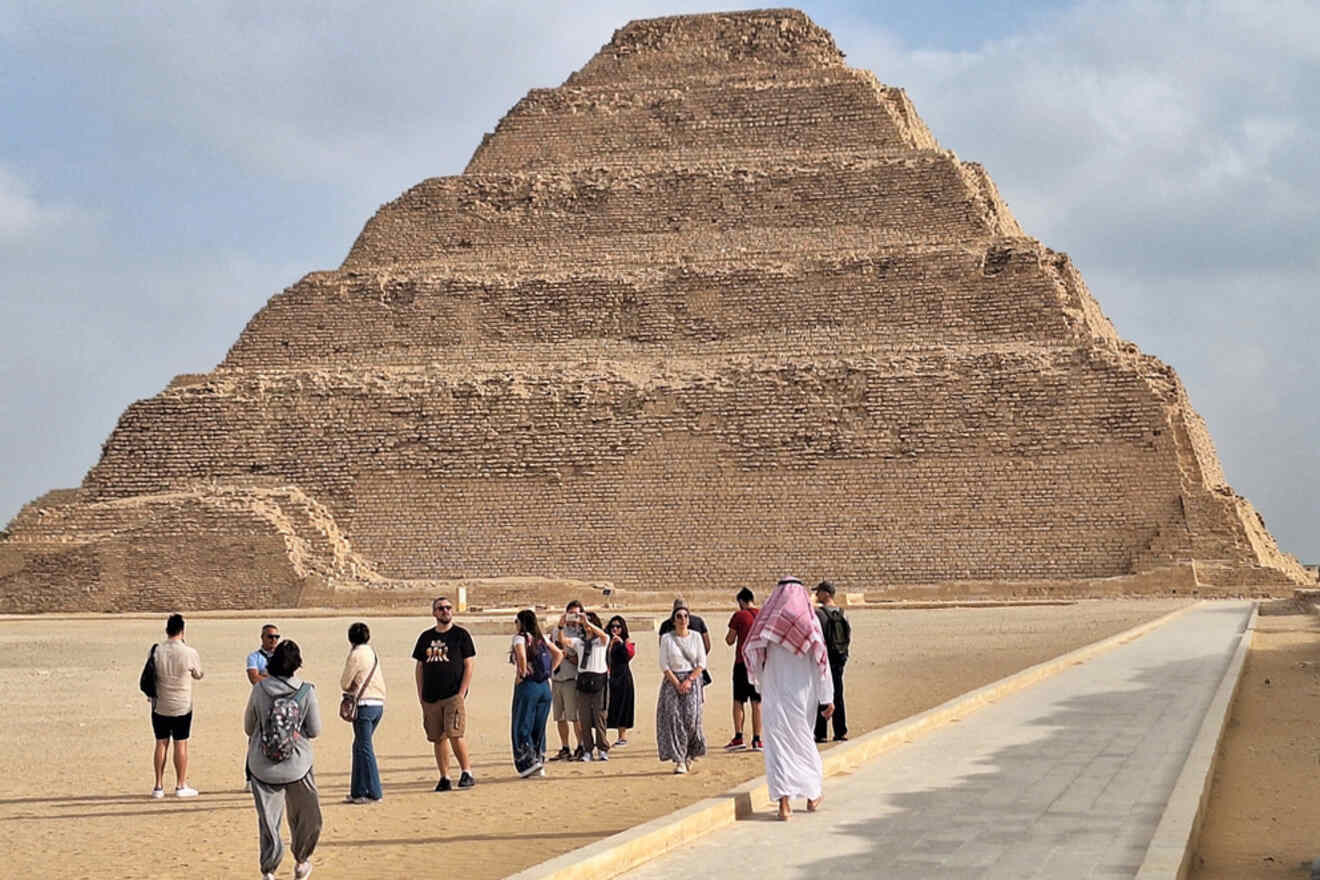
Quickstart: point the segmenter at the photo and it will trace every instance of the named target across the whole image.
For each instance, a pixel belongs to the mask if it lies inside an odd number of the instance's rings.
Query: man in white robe
[[[761,691],[766,774],[770,795],[779,801],[779,819],[786,820],[791,816],[790,797],[806,797],[808,811],[815,811],[822,797],[823,766],[814,741],[814,725],[818,710],[827,718],[833,713],[833,687],[822,630],[804,586],[797,578],[782,578],[759,613],[744,646],[748,678]]]

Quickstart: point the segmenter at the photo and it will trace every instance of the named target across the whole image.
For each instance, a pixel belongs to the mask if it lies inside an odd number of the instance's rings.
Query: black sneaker
[[[463,770],[458,783],[458,789],[465,789],[472,788],[475,784],[475,780],[469,772]]]
[[[558,761],[571,759],[573,755],[572,751],[566,746],[564,746],[553,756],[548,759],[551,761]]]
[[[441,777],[433,790],[436,792],[446,792],[452,790],[452,785],[451,780],[447,777]]]
[[[584,748],[580,744],[573,753],[571,760],[580,762],[584,760]]]
[[[531,775],[542,766],[542,762],[536,754],[532,752],[528,752],[515,760],[515,768],[521,778],[525,778]]]
[[[833,742],[846,742],[849,738],[845,735],[838,735],[833,738]]]

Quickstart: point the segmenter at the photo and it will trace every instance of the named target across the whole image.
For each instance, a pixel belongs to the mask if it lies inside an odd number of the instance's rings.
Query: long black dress
[[[611,645],[608,656],[609,678],[609,694],[606,724],[607,728],[634,728],[634,684],[630,668],[630,658],[625,641]]]

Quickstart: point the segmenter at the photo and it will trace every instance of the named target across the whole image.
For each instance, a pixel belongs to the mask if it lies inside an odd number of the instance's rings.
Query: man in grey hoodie
[[[285,640],[275,649],[268,662],[268,675],[253,686],[244,717],[244,730],[249,735],[248,764],[252,777],[252,792],[259,820],[260,840],[260,866],[264,880],[273,880],[283,856],[280,827],[287,803],[293,854],[296,860],[294,878],[301,880],[312,872],[310,856],[315,848],[322,828],[322,818],[313,769],[313,750],[310,740],[321,733],[322,723],[314,684],[302,682],[295,674],[302,664],[300,650],[296,642]],[[279,698],[293,698],[299,707],[299,726],[292,732],[292,752],[282,760],[272,760],[263,748],[262,734],[270,719],[271,709]]]

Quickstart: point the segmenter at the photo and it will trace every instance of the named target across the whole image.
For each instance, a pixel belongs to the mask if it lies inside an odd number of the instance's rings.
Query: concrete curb
[[[577,880],[586,875],[598,880],[617,876],[696,838],[753,815],[757,805],[770,803],[766,778],[762,775],[726,792],[571,851],[510,876],[507,880]],[[825,777],[851,771],[862,763],[925,732],[960,719],[984,705],[1024,689],[1068,667],[1078,665],[1106,651],[1137,638],[1169,622],[1203,603],[1193,603],[1123,632],[1046,661],[952,699],[929,710],[880,728],[821,754]]]
[[[1226,723],[1240,684],[1243,666],[1253,640],[1259,609],[1259,603],[1253,603],[1252,610],[1224,676],[1212,700],[1173,789],[1137,875],[1137,880],[1182,880],[1187,876],[1204,817]]]

